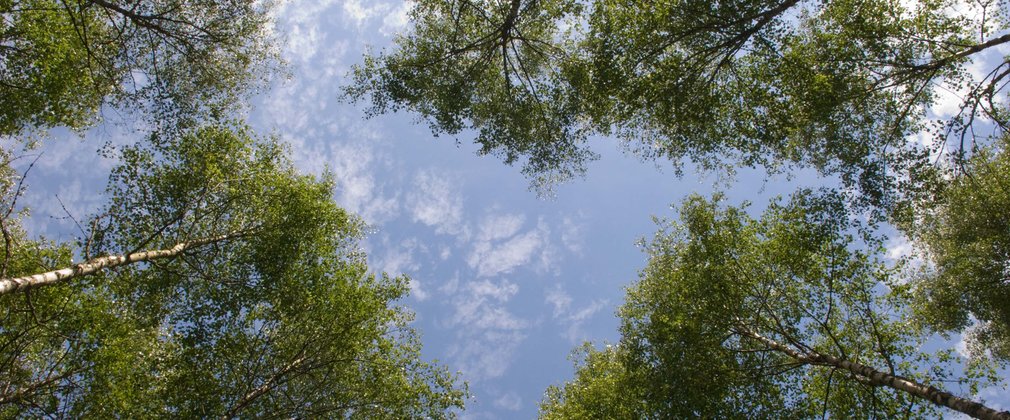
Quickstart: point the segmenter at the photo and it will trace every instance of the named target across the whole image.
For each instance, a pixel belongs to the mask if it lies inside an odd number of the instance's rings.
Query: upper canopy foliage
[[[397,39],[396,49],[369,57],[354,70],[355,83],[346,90],[351,99],[370,99],[375,114],[404,108],[424,116],[435,131],[456,134],[465,129],[475,129],[481,152],[502,155],[507,163],[522,161],[527,173],[546,183],[579,174],[593,155],[585,141],[592,134],[617,134],[644,156],[665,157],[679,165],[686,158],[708,168],[740,164],[776,168],[794,163],[843,177],[847,186],[858,188],[869,204],[886,204],[897,180],[888,176],[905,165],[923,163],[922,151],[908,144],[905,137],[924,129],[925,108],[934,101],[935,86],[941,82],[967,90],[961,113],[946,122],[936,135],[945,141],[948,134],[970,135],[973,121],[983,117],[1005,127],[999,96],[1010,64],[1002,60],[980,81],[971,79],[965,67],[979,53],[1008,42],[1006,10],[1002,1],[983,2],[974,10],[961,10],[955,1],[904,2],[885,0],[863,1],[659,1],[605,0],[583,3],[565,0],[523,1],[420,0],[412,10],[413,26]],[[959,146],[970,150],[969,138]]]
[[[967,331],[974,352],[980,355],[991,354],[1010,360],[1010,153],[1006,136],[998,144],[980,150],[960,168],[929,173],[933,187],[925,192],[901,222],[932,264],[914,283],[919,299],[918,312],[926,324],[940,331]]]
[[[162,138],[124,149],[109,184],[110,202],[82,242],[84,254],[122,254],[137,250],[167,248],[176,243],[233,232],[238,235],[189,250],[177,258],[132,264],[56,285],[0,296],[3,309],[0,410],[6,416],[106,417],[320,417],[387,418],[451,417],[465,396],[465,389],[445,368],[421,361],[419,340],[408,324],[411,314],[394,303],[407,293],[407,279],[370,274],[356,243],[361,234],[361,222],[332,203],[332,180],[297,174],[282,147],[270,139],[257,139],[241,127],[205,126],[181,136]],[[10,276],[35,273],[70,264],[70,248],[12,237],[3,269]]]
[[[696,197],[686,200],[680,213],[681,222],[661,231],[647,247],[650,258],[639,283],[631,288],[621,312],[621,341],[600,351],[587,346],[578,361],[575,380],[548,390],[540,409],[544,418],[680,418],[700,416],[726,418],[815,418],[936,417],[934,402],[973,415],[985,411],[966,402],[960,407],[929,396],[955,382],[970,390],[986,382],[987,358],[975,359],[961,372],[963,360],[947,349],[932,354],[922,349],[928,334],[912,321],[912,298],[897,268],[878,260],[880,243],[860,233],[846,216],[843,201],[836,196],[800,192],[788,204],[773,204],[758,221],[741,210]],[[917,393],[894,386],[900,379],[937,387],[928,392]]]
[[[143,110],[154,127],[170,127],[180,122],[191,121],[234,105],[251,89],[261,84],[278,64],[267,15],[271,2],[246,1],[110,0],[0,0],[0,106],[0,136],[18,135],[26,131],[62,126],[83,128],[93,123],[102,104],[120,105],[123,110]]]

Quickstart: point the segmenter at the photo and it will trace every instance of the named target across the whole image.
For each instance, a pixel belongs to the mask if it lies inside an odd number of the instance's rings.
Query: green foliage
[[[60,126],[80,129],[92,124],[102,104],[118,105],[125,111],[139,110],[145,112],[153,126],[171,127],[175,124],[191,125],[194,119],[238,105],[237,100],[264,81],[277,67],[277,58],[267,31],[269,3],[249,1],[225,2],[214,1],[138,0],[119,2],[102,0],[74,1],[33,0],[25,1],[1,0],[0,5],[0,112],[0,135],[9,136]]]
[[[573,353],[576,369],[576,378],[562,388],[552,386],[548,388],[540,405],[540,417],[546,419],[603,419],[632,418],[641,417],[644,401],[640,386],[629,386],[635,378],[627,372],[628,367],[622,363],[622,348],[618,346],[608,346],[600,352],[587,343]]]
[[[799,192],[786,204],[773,203],[760,220],[751,219],[743,209],[721,206],[719,197],[711,201],[695,196],[684,202],[679,223],[666,225],[645,248],[651,257],[639,283],[631,288],[621,312],[621,343],[599,351],[586,347],[573,381],[548,391],[540,410],[544,418],[679,418],[699,416],[725,418],[855,418],[938,415],[930,402],[808,355],[826,355],[872,367],[891,374],[931,384],[955,380],[967,385],[979,379],[972,372],[961,378],[938,366],[955,366],[962,361],[950,352],[924,353],[919,349],[928,335],[908,319],[912,299],[897,275],[901,267],[891,267],[876,258],[881,245],[847,217],[843,199],[836,194]]]
[[[969,91],[961,114],[945,123],[937,135],[943,144],[948,134],[970,135],[975,117],[982,115],[1003,122],[993,90],[1005,76],[1003,62],[980,82],[970,80],[965,66],[975,54],[1009,41],[1002,2],[982,4],[984,19],[952,13],[957,3],[943,0],[910,3],[886,0],[809,2],[736,0],[727,2],[603,0],[586,3],[517,0],[487,4],[465,0],[424,0],[414,3],[412,30],[398,38],[396,49],[368,57],[354,71],[354,84],[346,90],[350,99],[370,99],[373,114],[408,109],[429,121],[434,131],[454,134],[472,128],[482,152],[501,155],[507,163],[521,162],[538,183],[579,175],[593,155],[585,139],[592,134],[616,135],[644,157],[664,157],[679,165],[689,159],[704,168],[732,170],[736,165],[763,166],[775,172],[796,164],[841,177],[847,186],[861,191],[860,201],[876,206],[888,206],[900,179],[890,175],[927,163],[922,150],[906,141],[908,135],[925,129],[925,108],[933,102],[934,85],[942,81]]]
[[[372,113],[382,113],[407,108],[428,120],[434,133],[455,135],[468,128],[476,131],[481,154],[495,154],[510,164],[522,160],[526,173],[544,185],[576,175],[593,154],[584,148],[585,134],[579,126],[578,103],[572,103],[557,74],[572,53],[556,41],[563,35],[557,24],[579,10],[577,1],[553,0],[537,3],[453,0],[417,2],[410,15],[415,24],[410,35],[398,37],[401,53],[368,58],[354,73],[355,85],[347,89],[348,96],[357,100],[369,95],[373,105]]]
[[[981,357],[989,353],[1010,361],[1010,254],[1010,154],[1007,150],[1008,141],[1005,137],[998,146],[981,150],[955,173],[937,174],[935,191],[916,204],[917,214],[906,221],[906,229],[925,252],[925,257],[934,266],[912,283],[919,299],[919,315],[931,326],[942,331],[968,331],[974,352]],[[951,178],[948,182],[940,179],[940,175]]]
[[[237,232],[238,237],[189,250],[177,258],[132,264],[66,283],[0,297],[8,311],[2,332],[10,355],[2,361],[7,389],[0,397],[0,408],[10,415],[92,417],[328,417],[381,418],[453,417],[467,392],[446,368],[420,360],[420,342],[408,323],[412,315],[394,302],[407,294],[407,278],[369,274],[364,255],[355,248],[362,231],[362,222],[332,203],[332,179],[297,174],[282,147],[272,140],[255,138],[244,127],[203,126],[181,136],[155,136],[149,142],[121,150],[122,164],[112,171],[109,187],[110,204],[95,223],[94,235],[84,239],[84,253],[101,254],[165,248],[184,241]],[[33,273],[68,263],[69,249],[56,247],[60,260],[13,270],[11,274]],[[10,261],[38,261],[44,253],[30,249]],[[52,317],[36,322],[36,313]]]

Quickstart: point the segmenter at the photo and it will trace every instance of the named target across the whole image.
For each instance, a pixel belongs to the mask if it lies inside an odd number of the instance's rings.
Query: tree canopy
[[[363,229],[360,221],[332,203],[332,179],[298,174],[276,141],[257,138],[242,127],[207,125],[178,137],[154,137],[148,142],[124,148],[109,183],[110,204],[96,219],[78,251],[88,260],[94,255],[127,254],[210,238],[170,258],[141,260],[43,286],[28,286],[2,296],[3,316],[0,408],[6,415],[93,417],[237,417],[451,417],[466,395],[465,387],[443,367],[420,360],[418,335],[408,325],[411,313],[394,302],[407,293],[407,278],[371,274],[355,244]],[[7,219],[7,255],[2,269],[7,277],[31,274],[71,264],[72,247],[25,240]]]
[[[668,158],[677,165],[688,159],[705,167],[764,166],[773,170],[796,164],[839,176],[873,206],[886,204],[900,178],[889,176],[906,166],[924,163],[924,151],[905,139],[929,127],[925,109],[934,102],[937,86],[966,90],[960,113],[936,126],[934,134],[944,145],[950,135],[960,139],[955,149],[970,152],[977,121],[985,120],[1001,129],[1006,125],[1000,97],[1008,66],[1000,60],[977,81],[965,67],[980,54],[1008,42],[1006,9],[1001,2],[981,2],[974,10],[962,10],[958,2],[942,0],[917,2],[832,0],[824,2],[702,1],[599,1],[581,3],[564,0],[491,2],[464,0],[420,0],[411,11],[413,26],[396,40],[395,48],[368,57],[354,72],[354,84],[346,90],[349,98],[370,100],[373,114],[406,108],[428,120],[436,133],[460,134],[473,129],[481,152],[501,155],[507,163],[520,162],[537,181],[549,182],[579,174],[594,155],[586,140],[591,135],[617,135],[643,156]]]
[[[646,248],[651,258],[638,283],[630,289],[621,311],[621,342],[598,351],[587,345],[579,356],[575,380],[548,390],[540,409],[543,418],[675,418],[705,416],[726,418],[899,417],[933,417],[940,407],[981,418],[1010,418],[1010,413],[1002,413],[944,390],[944,384],[955,383],[970,391],[990,380],[993,360],[983,357],[965,361],[948,348],[931,353],[923,347],[930,334],[915,324],[908,284],[903,281],[901,268],[880,261],[880,244],[847,218],[843,200],[836,195],[799,192],[787,204],[774,203],[758,221],[749,217],[744,210],[694,196],[683,203],[680,222],[661,230]]]
[[[27,131],[57,127],[83,128],[92,124],[104,104],[118,105],[123,110],[143,110],[152,126],[171,126],[179,121],[194,120],[233,105],[277,68],[278,61],[268,23],[269,2],[244,1],[108,0],[77,0],[69,1],[35,0],[24,1],[4,0],[0,2],[0,121],[0,136],[20,135]]]
[[[0,227],[4,242],[0,271],[0,417],[244,418],[249,417],[451,418],[462,408],[467,386],[443,366],[420,358],[420,337],[409,324],[413,314],[397,302],[408,293],[408,279],[370,271],[358,246],[364,223],[332,202],[333,176],[300,175],[277,140],[259,137],[241,123],[229,120],[248,94],[265,82],[280,65],[269,19],[272,2],[144,0],[0,1],[0,137],[23,140],[56,126],[83,130],[98,121],[104,106],[144,117],[136,144],[102,149],[105,157],[117,159],[106,190],[107,205],[81,226],[76,244],[29,237],[20,225],[30,211],[20,202],[31,163],[20,173],[14,170],[17,142],[0,150]]]
[[[916,242],[924,258],[932,264],[914,282],[919,302],[919,314],[927,324],[940,331],[965,331],[972,338],[973,350],[980,354],[991,353],[1010,361],[1010,250],[1010,153],[1007,149],[1008,139],[1004,137],[999,143],[980,150],[961,167],[935,172],[930,175],[934,187],[925,192],[903,221],[905,229]]]

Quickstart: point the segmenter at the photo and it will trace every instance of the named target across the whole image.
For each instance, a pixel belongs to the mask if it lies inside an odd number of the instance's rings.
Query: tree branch
[[[857,362],[841,359],[812,350],[801,352],[786,345],[761,335],[745,326],[738,325],[736,331],[744,336],[757,340],[772,349],[782,353],[800,362],[813,365],[826,366],[844,370],[867,379],[869,384],[876,386],[884,386],[901,391],[976,418],[988,420],[1010,420],[1010,411],[999,412],[976,402],[959,397],[937,388],[920,383],[911,379],[883,372]]]
[[[113,255],[100,257],[66,268],[28,276],[0,279],[0,295],[20,290],[65,282],[72,279],[97,273],[105,269],[135,263],[173,257],[178,255],[187,250],[244,236],[249,233],[243,231],[189,241],[181,242],[170,248],[137,252],[126,255]]]

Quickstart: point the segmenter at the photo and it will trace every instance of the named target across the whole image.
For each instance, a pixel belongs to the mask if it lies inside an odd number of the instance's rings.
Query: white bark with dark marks
[[[856,362],[842,359],[814,351],[800,351],[767,337],[761,335],[745,327],[739,327],[736,331],[742,335],[756,340],[762,343],[772,350],[785,354],[800,363],[813,365],[828,366],[848,371],[858,376],[866,379],[868,383],[877,386],[885,386],[902,391],[944,407],[960,412],[975,418],[987,420],[1010,420],[1010,412],[1000,412],[979,403],[959,397],[935,387],[926,385],[905,377],[890,374]]]
[[[94,258],[88,261],[66,268],[33,275],[11,278],[0,279],[0,295],[27,289],[64,282],[76,278],[91,275],[107,269],[139,262],[151,261],[178,256],[187,250],[243,236],[242,232],[222,235],[177,243],[172,248],[136,252],[126,255],[112,255]]]

